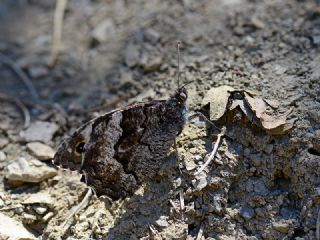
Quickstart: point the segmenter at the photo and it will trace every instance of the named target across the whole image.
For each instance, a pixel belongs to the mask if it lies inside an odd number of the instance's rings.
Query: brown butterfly
[[[187,110],[186,106],[187,94],[186,88],[182,87],[177,90],[175,94],[167,100],[160,100],[134,104],[123,108],[120,108],[93,119],[82,126],[70,137],[62,142],[55,155],[53,163],[64,168],[81,171],[85,176],[85,180],[88,185],[93,187],[98,195],[107,195],[113,198],[118,198],[132,194],[140,183],[154,176],[161,166],[162,161],[166,156],[169,149],[174,143],[176,137],[182,130],[187,118]]]
[[[121,197],[131,195],[141,183],[153,177],[158,171],[169,149],[174,143],[177,136],[182,130],[187,118],[187,109],[186,105],[187,95],[187,91],[185,87],[181,87],[176,90],[175,94],[166,100],[158,100],[133,104],[126,107],[120,108],[93,119],[82,126],[70,137],[62,142],[57,151],[54,157],[53,163],[64,168],[80,171],[84,176],[83,180],[96,191],[97,195],[107,195],[115,199]],[[180,74],[179,67],[180,55],[178,42],[178,85]]]

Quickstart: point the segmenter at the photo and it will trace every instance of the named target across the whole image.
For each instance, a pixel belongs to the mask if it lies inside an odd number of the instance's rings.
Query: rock
[[[106,19],[101,22],[93,29],[92,34],[92,38],[96,41],[100,43],[106,42],[110,36],[112,37],[115,33],[115,27],[113,21],[110,19]]]
[[[202,176],[198,179],[197,180],[195,184],[195,188],[198,190],[202,190],[204,188],[208,185],[207,179],[205,175]]]
[[[37,121],[32,123],[31,123],[29,127],[25,130],[21,132],[20,131],[20,135],[26,142],[38,141],[46,143],[50,141],[59,128],[58,124],[47,122],[41,121]]]
[[[145,72],[151,72],[156,71],[161,67],[162,63],[162,57],[158,56],[156,57],[155,57],[151,59],[150,59],[144,63],[143,64],[143,68]]]
[[[159,41],[160,37],[160,34],[156,31],[153,29],[147,29],[144,34],[145,39],[153,44],[155,44]]]
[[[133,44],[129,44],[126,49],[125,51],[125,55],[124,56],[126,65],[131,68],[136,67],[134,66],[138,65],[138,64],[140,60],[140,55],[137,46]]]
[[[46,222],[51,219],[54,215],[54,213],[52,212],[50,212],[46,214],[42,219],[43,222]]]
[[[23,223],[27,224],[30,225],[28,224],[33,224],[37,219],[37,217],[31,214],[25,213],[22,214],[23,220],[22,218]]]
[[[240,210],[240,214],[244,219],[249,220],[254,217],[255,213],[253,209],[249,207],[244,207]]]
[[[170,239],[174,240],[187,239],[188,231],[188,224],[187,224],[183,222],[178,222],[174,224],[171,224],[161,232],[161,235],[162,239]]]
[[[34,205],[36,206],[32,206],[32,209],[38,214],[42,215],[47,212],[47,208],[45,207],[40,206],[38,205]]]
[[[54,204],[55,200],[53,199],[49,193],[45,192],[37,192],[39,193],[31,194],[27,199],[22,202],[22,204],[39,204],[48,206],[52,208]]]
[[[55,152],[51,147],[39,142],[32,142],[27,144],[27,148],[31,153],[33,155],[38,159],[41,160],[49,160],[53,159]]]
[[[192,160],[188,160],[187,158],[184,163],[187,171],[191,171],[195,169],[197,166]]]
[[[252,26],[258,29],[262,29],[265,28],[265,23],[263,22],[258,18],[254,16],[251,18],[251,22]]]
[[[286,222],[274,222],[273,224],[273,228],[277,231],[283,233],[288,233],[290,225],[289,227],[289,224]]]
[[[6,154],[2,151],[0,151],[0,162],[3,161],[7,160],[6,159]]]
[[[265,184],[262,179],[258,179],[258,180],[254,182],[254,190],[255,192],[264,196],[268,194],[269,192]]]
[[[320,35],[314,35],[310,37],[311,40],[314,45],[320,45]]]
[[[210,187],[217,188],[221,187],[221,185],[222,185],[224,181],[223,178],[217,177],[210,177],[209,180],[208,184]]]
[[[54,176],[57,175],[57,171],[53,168],[49,167],[43,163],[37,160],[34,160],[28,161],[24,158],[21,157],[7,166],[6,179],[7,177],[8,181],[15,182],[23,182],[38,183],[44,180]]]
[[[7,138],[3,137],[1,137],[0,140],[0,149],[4,148],[9,142]]]
[[[35,67],[30,67],[29,70],[29,74],[32,78],[37,79],[45,76],[49,73],[48,72],[47,68],[39,66],[33,66]]]
[[[0,214],[0,239],[19,240],[36,240],[37,238],[23,226],[23,224],[1,213]]]
[[[167,220],[167,217],[165,216],[159,216],[161,217],[157,220],[156,221],[155,223],[160,227],[167,227],[169,224]]]
[[[286,220],[296,218],[298,217],[299,213],[296,209],[288,208],[283,207],[283,208],[280,209],[280,214],[283,218],[284,219]]]
[[[215,195],[213,198],[213,204],[211,205],[212,209],[213,212],[217,214],[221,214],[221,213],[223,209],[222,204],[222,200],[223,200],[221,195],[217,194],[219,195]]]

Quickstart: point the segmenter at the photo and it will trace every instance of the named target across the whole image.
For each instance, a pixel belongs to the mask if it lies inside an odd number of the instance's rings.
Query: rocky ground
[[[316,1],[287,0],[257,1],[253,0],[149,1],[104,1],[72,0],[68,1],[63,24],[63,47],[55,65],[48,67],[51,51],[55,1],[5,0],[0,2],[0,180],[0,238],[29,239],[146,239],[320,239],[320,228],[320,103],[319,99],[320,83],[320,7]],[[87,206],[63,225],[71,209],[78,205],[86,194],[87,188],[76,173],[54,169],[50,160],[62,138],[69,135],[85,121],[104,112],[141,100],[166,98],[177,86],[176,69],[177,65],[176,40],[182,41],[182,80],[189,92],[188,106],[191,114],[200,111],[227,132],[222,137],[215,159],[200,173],[195,174],[208,158],[220,132],[200,116],[190,120],[177,140],[179,158],[172,149],[158,174],[151,182],[144,183],[132,197],[115,201],[102,197],[93,196]],[[294,108],[286,120],[294,124],[285,131],[270,132],[257,123],[240,103],[245,104],[244,91],[264,99],[268,103],[267,112],[270,116],[280,116],[289,109]],[[201,103],[209,90],[225,84],[240,91],[229,97],[221,118],[214,118],[211,107],[226,96],[210,96],[213,100],[208,107]],[[31,121],[25,125],[23,105],[31,115]],[[25,77],[29,78],[36,91],[24,84]],[[232,109],[234,101],[241,105]],[[258,113],[252,108],[255,120]]]

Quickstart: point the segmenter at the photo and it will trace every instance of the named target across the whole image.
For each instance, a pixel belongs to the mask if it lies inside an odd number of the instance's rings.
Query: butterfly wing
[[[159,169],[169,149],[173,144],[177,135],[181,132],[185,121],[186,107],[175,104],[177,102],[161,101],[138,105],[119,111],[115,112],[105,121],[93,124],[92,133],[89,143],[86,147],[84,165],[83,169],[86,174],[86,182],[93,187],[99,195],[104,194],[114,198],[131,195],[140,183],[154,176]]]

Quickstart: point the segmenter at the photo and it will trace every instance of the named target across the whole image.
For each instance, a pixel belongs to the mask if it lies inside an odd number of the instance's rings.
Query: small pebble
[[[0,162],[3,161],[7,160],[6,159],[6,154],[2,151],[0,151]]]
[[[38,159],[41,160],[49,160],[53,159],[55,152],[51,147],[42,143],[38,142],[31,142],[27,144],[27,148],[31,153],[33,155]]]
[[[252,208],[248,207],[244,207],[240,210],[240,214],[245,220],[249,220],[253,218],[255,214],[254,210]]]

